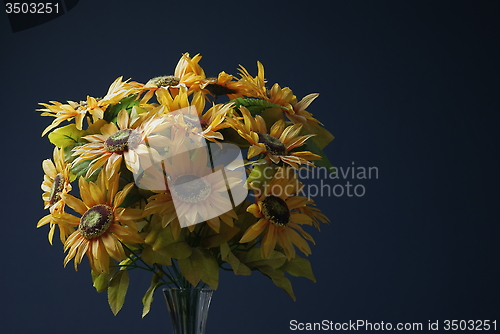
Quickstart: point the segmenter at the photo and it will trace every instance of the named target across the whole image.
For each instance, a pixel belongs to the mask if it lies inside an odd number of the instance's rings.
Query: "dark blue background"
[[[113,333],[170,333],[170,322],[163,296],[157,291],[150,315],[141,320],[141,298],[149,284],[150,276],[132,271],[132,284],[123,309],[115,318],[109,309],[105,293],[99,294],[93,289],[86,259],[79,272],[62,266],[64,255],[60,242],[50,246],[46,240],[47,228],[36,229],[37,220],[46,214],[41,200],[42,160],[51,158],[52,146],[39,134],[52,119],[39,117],[37,102],[76,100],[102,95],[118,75],[144,82],[154,76],[171,74],[182,52],[202,53],[201,64],[209,76],[223,70],[236,75],[239,63],[255,75],[257,59],[265,65],[267,80],[291,87],[299,97],[316,91],[322,94],[308,109],[337,137],[326,150],[335,167],[378,166],[379,179],[349,181],[366,186],[366,194],[362,198],[325,196],[315,200],[332,222],[313,235],[317,243],[310,258],[318,283],[292,277],[297,299],[296,303],[259,273],[246,277],[223,273],[211,307],[206,333],[290,333],[289,321],[316,322],[326,319],[341,323],[361,319],[373,322],[424,322],[449,319],[466,320],[488,319],[500,321],[498,280],[500,207],[498,163],[499,125],[499,2],[422,1],[296,1],[112,1],[82,0],[70,12],[48,23],[13,34],[6,14],[0,14],[2,88],[1,92],[2,192],[1,332],[14,333],[87,333],[94,331]]]

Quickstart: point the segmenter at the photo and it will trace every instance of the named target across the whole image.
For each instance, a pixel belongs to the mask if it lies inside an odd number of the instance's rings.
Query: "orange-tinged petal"
[[[263,217],[262,216],[262,214],[257,204],[250,204],[246,210],[246,211],[252,214],[257,218]]]
[[[39,220],[36,227],[38,228],[52,221],[52,214],[51,216],[50,214],[45,216]]]
[[[120,243],[109,233],[104,233],[101,237],[102,240],[107,252],[113,259],[117,261],[121,261],[125,259],[126,257],[124,250]]]
[[[82,215],[88,210],[88,208],[83,201],[77,198],[70,194],[65,193],[61,195],[66,204],[67,205]]]
[[[294,213],[290,216],[290,220],[293,222],[301,225],[302,224],[311,225],[312,223],[312,218],[306,214]]]
[[[262,147],[254,145],[251,145],[248,150],[247,159],[250,159],[255,156],[263,152],[265,150]]]
[[[89,185],[91,197],[92,197],[94,205],[104,203],[106,203],[106,200],[104,196],[103,189],[102,189],[97,185],[91,182]]]
[[[111,225],[108,231],[111,232],[121,241],[129,243],[143,243],[144,239],[135,231],[131,229],[117,224],[112,224],[114,225]]]
[[[262,248],[261,250],[263,259],[264,258],[268,258],[274,249],[276,245],[277,240],[276,231],[279,227],[274,226],[273,224],[269,224],[269,228],[262,241]]]
[[[261,234],[269,223],[263,218],[249,228],[247,230],[242,237],[239,242],[242,243],[246,243],[253,240]]]
[[[123,201],[134,185],[134,183],[130,183],[124,187],[120,192],[118,192],[114,198],[113,204],[115,207],[119,207],[123,202]]]
[[[279,138],[283,132],[285,124],[284,120],[277,120],[272,126],[270,130],[270,135],[276,138]]]
[[[117,122],[118,126],[121,130],[126,129],[129,127],[129,113],[124,109],[122,109],[118,114],[117,118]]]

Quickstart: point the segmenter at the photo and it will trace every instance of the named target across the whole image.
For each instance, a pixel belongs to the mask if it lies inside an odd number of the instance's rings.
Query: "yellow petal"
[[[263,218],[253,225],[246,231],[242,237],[239,242],[242,243],[246,243],[250,241],[255,239],[257,237],[263,232],[267,225],[267,221]]]

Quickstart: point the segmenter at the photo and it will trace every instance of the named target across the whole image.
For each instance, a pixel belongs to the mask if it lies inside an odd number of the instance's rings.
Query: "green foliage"
[[[51,132],[48,136],[50,142],[59,148],[62,148],[68,146],[73,145],[79,142],[81,137],[85,134],[85,130],[79,130],[76,128],[76,124],[70,124],[63,127],[58,128]]]
[[[202,278],[203,282],[209,285],[212,289],[216,290],[218,288],[219,272],[219,266],[217,261],[209,250],[200,248],[204,258],[203,258],[205,269]]]
[[[323,150],[334,138],[334,137],[328,130],[323,127],[319,125],[313,125],[308,129],[303,129],[301,133],[301,135],[313,133],[317,135],[312,138],[312,139],[320,150]]]
[[[197,248],[193,248],[191,254],[188,258],[178,260],[180,270],[182,274],[193,286],[197,286],[201,279],[204,275],[205,271],[204,256],[202,252]]]
[[[277,166],[265,159],[255,161],[252,165],[253,167],[247,178],[247,183],[251,185],[251,188],[255,189],[259,189],[261,192],[265,188],[266,184],[270,182],[273,178],[277,169],[276,167]]]
[[[286,256],[282,253],[277,251],[273,251],[268,258],[262,258],[261,252],[261,248],[254,248],[247,252],[244,258],[244,263],[249,267],[253,269],[258,269],[259,267],[268,266],[274,269],[278,268],[284,264],[286,260]]]
[[[229,101],[234,103],[233,108],[237,109],[242,106],[246,107],[250,112],[254,116],[266,109],[275,108],[289,110],[289,108],[279,105],[268,102],[269,101],[253,98],[238,98],[233,100]]]
[[[314,282],[316,282],[316,279],[312,271],[312,268],[309,260],[306,259],[297,255],[292,259],[284,263],[279,269],[288,273],[296,277],[304,277],[309,279]]]
[[[158,287],[162,285],[162,284],[159,280],[159,276],[155,274],[152,277],[151,285],[150,286],[142,299],[143,305],[142,318],[143,318],[149,313],[152,301],[153,301],[153,297],[154,293]]]
[[[261,115],[264,120],[265,120],[268,133],[269,133],[271,128],[273,124],[280,120],[284,120],[285,119],[285,115],[282,109],[280,108],[270,108],[262,111],[260,115]]]
[[[104,272],[100,274],[94,273],[96,272],[91,271],[92,281],[93,281],[93,285],[98,293],[100,293],[108,289],[110,277],[112,277],[110,275]]]
[[[104,114],[104,119],[108,122],[116,122],[117,117],[119,112],[124,109],[130,114],[131,111],[134,106],[139,106],[138,94],[133,94],[126,97],[121,100],[116,104],[109,107],[108,108]]]
[[[127,270],[118,270],[115,274],[109,283],[108,294],[108,302],[113,313],[115,315],[120,311],[124,303],[129,284],[129,276]]]
[[[164,252],[160,249],[156,251],[151,246],[146,244],[143,251],[141,255],[143,260],[148,264],[151,265],[158,264],[168,266],[168,265],[172,265],[172,263],[171,259],[168,254]]]
[[[316,166],[323,167],[327,168],[329,170],[333,170],[330,168],[334,166],[332,164],[322,149],[320,149],[316,142],[313,139],[318,136],[314,136],[316,137],[309,138],[303,145],[296,149],[296,151],[309,151],[320,156],[321,156],[321,160],[315,160],[314,163]]]
[[[201,240],[201,246],[208,249],[218,247],[225,243],[235,236],[240,230],[238,227],[230,227],[224,224],[222,224],[219,232],[212,235],[206,237]]]
[[[295,302],[296,298],[293,291],[292,285],[289,279],[285,277],[284,272],[276,269],[274,269],[270,266],[262,266],[257,268],[260,271],[271,279],[275,285],[281,288],[282,288]]]
[[[92,161],[93,160],[84,160],[75,165],[71,165],[70,170],[70,178],[73,180],[78,178],[81,176],[85,176],[89,168]],[[98,172],[94,174],[98,175]]]
[[[225,243],[220,246],[220,252],[222,260],[228,263],[229,263],[233,270],[236,275],[243,275],[247,276],[251,274],[251,269],[243,263],[232,253],[228,244],[226,243]]]

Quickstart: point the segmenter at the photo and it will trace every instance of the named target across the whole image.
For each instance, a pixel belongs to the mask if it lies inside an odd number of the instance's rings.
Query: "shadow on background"
[[[62,0],[50,2],[30,1],[12,2],[8,0],[4,0],[5,8],[13,33],[32,28],[45,23],[46,23],[65,14],[75,7],[80,0]]]

